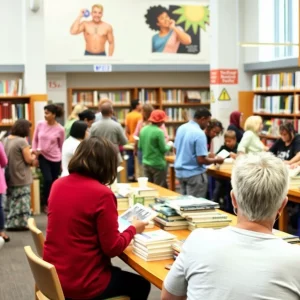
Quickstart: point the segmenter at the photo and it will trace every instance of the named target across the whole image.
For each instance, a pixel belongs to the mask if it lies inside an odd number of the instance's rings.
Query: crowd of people
[[[226,131],[221,122],[211,118],[211,113],[205,108],[197,109],[192,119],[178,128],[174,143],[170,142],[164,123],[167,119],[166,113],[147,104],[142,106],[138,100],[132,101],[131,111],[126,117],[124,130],[114,115],[112,101],[106,100],[100,102],[98,114],[79,104],[75,107],[64,127],[56,121],[63,113],[59,106],[51,104],[44,107],[45,120],[38,123],[34,131],[31,148],[27,140],[31,125],[29,121],[21,119],[15,122],[9,134],[0,145],[0,166],[6,170],[0,173],[0,235],[7,243],[10,239],[5,230],[27,230],[27,220],[30,215],[30,185],[32,181],[31,166],[39,167],[43,176],[43,204],[48,216],[48,221],[43,258],[56,267],[66,299],[104,299],[127,294],[132,300],[146,300],[150,292],[150,283],[141,276],[114,267],[111,263],[111,258],[120,255],[130,243],[136,233],[142,233],[147,224],[136,219],[124,232],[119,232],[117,205],[115,196],[109,187],[117,178],[117,168],[122,161],[123,146],[131,141],[135,150],[128,152],[128,178],[134,181],[134,155],[150,182],[167,187],[167,165],[164,157],[167,152],[173,150],[176,155],[174,166],[179,181],[181,194],[207,198],[208,189],[207,164],[223,164],[224,158],[217,156],[223,149],[227,150],[236,161],[233,168],[230,192],[233,210],[237,216],[237,226],[214,231],[208,230],[197,230],[190,234],[165,280],[161,296],[163,300],[194,299],[300,299],[300,280],[295,263],[300,256],[299,249],[272,235],[273,224],[287,204],[288,176],[287,164],[293,167],[300,164],[300,148],[299,137],[291,123],[281,124],[280,137],[269,150],[258,138],[263,126],[262,118],[255,116],[248,117],[242,127],[243,114],[237,111],[231,112],[229,125]],[[225,195],[224,182],[217,181],[213,197],[218,203]],[[212,139],[224,133],[224,144],[217,151],[213,152]],[[6,205],[2,206],[2,197],[6,193]]]

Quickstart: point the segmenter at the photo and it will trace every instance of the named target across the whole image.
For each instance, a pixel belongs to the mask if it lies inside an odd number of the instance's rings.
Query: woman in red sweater
[[[112,266],[111,258],[120,255],[129,244],[135,234],[143,232],[146,224],[140,221],[134,221],[132,225],[121,234],[118,230],[118,221],[117,204],[115,196],[106,184],[112,184],[117,176],[118,159],[114,145],[106,139],[97,137],[91,137],[80,144],[69,164],[69,176],[63,177],[54,182],[49,198],[48,215],[48,223],[43,258],[48,262],[53,264],[56,268],[66,299],[103,299],[123,295],[129,296],[131,300],[142,300],[147,299],[150,289],[150,283],[140,276]]]

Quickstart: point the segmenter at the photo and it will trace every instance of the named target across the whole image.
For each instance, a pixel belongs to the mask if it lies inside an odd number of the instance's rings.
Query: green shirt
[[[71,120],[67,120],[67,122],[66,122],[64,127],[65,129],[65,139],[67,139],[70,135],[70,131],[73,124],[76,120],[77,119],[73,119]]]
[[[165,153],[172,148],[166,144],[164,134],[162,130],[158,126],[150,124],[144,127],[141,131],[139,137],[139,142],[138,147],[142,152],[142,160],[143,164],[159,169],[164,169],[166,166],[166,162],[164,157]]]

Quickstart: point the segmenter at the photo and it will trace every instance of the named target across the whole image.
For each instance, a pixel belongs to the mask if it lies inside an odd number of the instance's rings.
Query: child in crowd
[[[224,135],[224,145],[220,147],[220,148],[216,154],[216,155],[222,151],[223,150],[227,150],[232,158],[236,158],[237,149],[238,145],[235,131],[231,130],[227,130]],[[224,205],[224,199],[227,194],[228,196],[231,189],[227,190],[226,191],[226,187],[230,186],[230,181],[221,179],[216,179],[215,184],[215,188],[213,194],[213,201],[220,203],[220,205]],[[223,206],[222,209],[224,208]]]

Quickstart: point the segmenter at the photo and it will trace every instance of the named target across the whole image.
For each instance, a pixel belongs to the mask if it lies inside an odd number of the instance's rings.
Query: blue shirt
[[[177,178],[187,178],[198,175],[204,173],[206,169],[205,165],[200,165],[197,161],[197,156],[204,156],[204,157],[208,155],[207,148],[207,139],[205,133],[195,121],[192,120],[187,123],[180,126],[177,131],[174,145],[176,149],[176,159],[174,165]]]
[[[152,41],[152,52],[163,52],[166,45],[169,39],[173,32],[173,30],[169,30],[171,31],[165,36],[161,37],[160,38],[159,33],[153,36]]]

